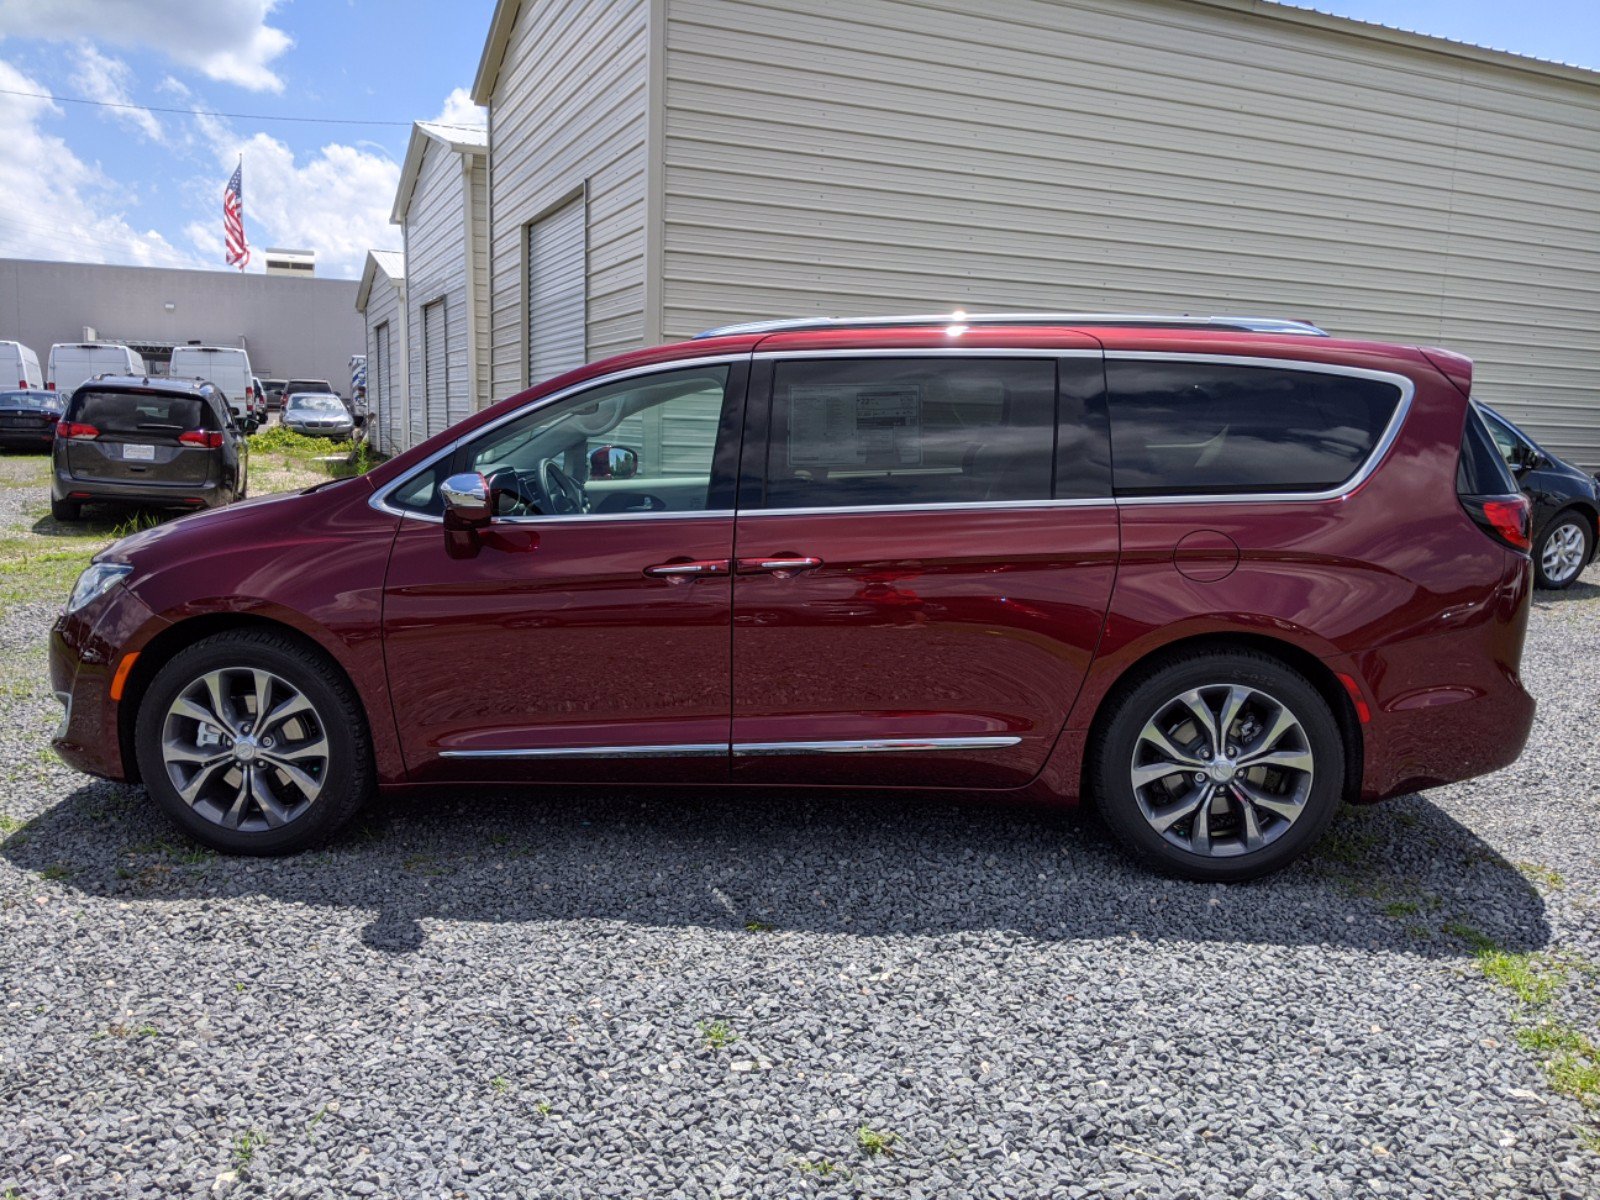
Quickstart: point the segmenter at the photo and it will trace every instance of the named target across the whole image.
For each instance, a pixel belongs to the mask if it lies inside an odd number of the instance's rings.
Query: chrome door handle
[[[807,556],[777,556],[765,558],[738,558],[737,563],[738,572],[744,574],[767,573],[783,573],[815,569],[823,566],[823,559]]]
[[[662,563],[644,568],[644,575],[652,577],[676,578],[728,574],[730,564],[728,560],[694,560]]]

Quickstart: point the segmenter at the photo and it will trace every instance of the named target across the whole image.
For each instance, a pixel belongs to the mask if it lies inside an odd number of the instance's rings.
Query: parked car
[[[43,390],[44,378],[35,351],[17,341],[0,341],[0,387],[12,387],[11,381],[15,380],[15,387],[20,390]]]
[[[1514,423],[1489,405],[1479,403],[1495,443],[1532,505],[1533,557],[1537,587],[1562,590],[1575,582],[1597,553],[1597,524],[1600,520],[1600,480],[1543,448]]]
[[[208,382],[134,376],[101,376],[76,390],[57,426],[54,442],[51,499],[52,515],[59,521],[79,520],[83,503],[109,501],[194,510],[219,507],[243,498],[247,489],[248,447],[223,393]]]
[[[68,708],[55,748],[74,767],[115,779],[142,779],[157,804],[198,840],[231,853],[290,852],[332,835],[374,790],[406,786],[670,782],[871,788],[961,789],[1071,803],[1087,793],[1123,843],[1160,868],[1198,879],[1240,880],[1286,865],[1316,842],[1342,801],[1375,801],[1503,768],[1522,751],[1535,709],[1517,674],[1531,597],[1528,506],[1469,401],[1471,362],[1443,351],[1335,340],[1294,322],[1010,315],[754,324],[604,360],[489,407],[360,477],[187,520],[117,541],[85,571],[51,637],[52,684]]]
[[[268,411],[273,412],[281,410],[287,381],[282,379],[267,379],[263,381]]]
[[[141,355],[124,345],[104,342],[54,343],[48,356],[45,383],[45,388],[69,396],[85,381],[102,374],[125,376],[146,374],[146,365]]]
[[[343,402],[336,394],[312,393],[291,393],[287,397],[281,420],[284,427],[293,432],[314,436],[328,437],[337,440],[347,440],[354,435],[354,422]]]
[[[236,347],[186,345],[174,348],[169,369],[169,377],[209,381],[227,398],[235,421],[249,433],[258,425],[255,400],[255,380],[247,350]]]
[[[258,427],[266,423],[269,415],[266,396],[262,381],[257,377],[252,379],[253,387],[253,393],[251,407],[251,414],[254,424]]]
[[[55,428],[61,417],[62,399],[58,394],[40,389],[0,391],[0,446],[9,449],[49,450],[53,442]]]

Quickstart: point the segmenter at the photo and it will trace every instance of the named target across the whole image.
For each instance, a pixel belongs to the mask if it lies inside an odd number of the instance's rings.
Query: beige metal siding
[[[1504,407],[1554,448],[1593,466],[1600,451],[1600,87],[1256,15],[1165,0],[1101,2],[898,0],[667,0],[663,228],[663,336],[682,336],[727,320],[787,315],[984,307],[1256,313],[1311,319],[1339,334],[1447,345],[1477,359],[1477,394]]]
[[[473,157],[470,173],[473,301],[475,312],[473,327],[474,352],[476,365],[474,407],[480,409],[501,398],[492,392],[490,364],[491,326],[489,292],[489,246],[490,240],[487,155]]]
[[[420,327],[422,331],[420,342],[424,424],[420,430],[413,429],[414,440],[419,441],[440,432],[450,424],[449,413],[450,392],[448,367],[450,348],[448,332],[448,301],[441,299],[422,306]]]
[[[466,221],[466,205],[460,156],[448,147],[431,141],[425,150],[415,189],[405,216],[407,290],[412,308],[412,328],[422,330],[421,314],[425,307],[442,300],[447,326],[436,333],[448,350],[448,360],[430,364],[435,371],[443,371],[441,391],[429,395],[427,425],[412,425],[413,445],[445,426],[435,423],[442,418],[447,425],[471,413],[472,403],[468,377]],[[412,345],[412,378],[424,379],[423,346],[419,340]],[[436,416],[432,409],[435,404],[443,405]]]
[[[406,398],[406,379],[402,329],[401,293],[391,278],[381,270],[375,274],[365,311],[369,381],[369,396],[374,406],[378,449],[385,454],[394,454],[405,447],[403,434]]]
[[[522,6],[492,97],[493,163],[491,172],[493,393],[501,398],[527,385],[526,253],[528,226],[580,190],[587,190],[587,354],[593,359],[641,345],[643,338],[647,0],[530,0]]]

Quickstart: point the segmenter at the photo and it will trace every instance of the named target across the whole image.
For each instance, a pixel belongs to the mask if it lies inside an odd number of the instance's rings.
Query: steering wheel
[[[522,473],[512,468],[504,468],[488,474],[487,479],[495,516],[516,516],[537,515],[544,511],[539,497],[529,486]]]
[[[565,515],[588,511],[588,499],[583,486],[569,474],[553,459],[548,458],[540,461],[537,470],[539,487],[548,503],[548,513],[555,515]]]

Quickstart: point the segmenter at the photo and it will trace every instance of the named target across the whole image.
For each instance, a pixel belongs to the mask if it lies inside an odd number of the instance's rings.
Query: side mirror
[[[444,509],[444,524],[447,529],[459,531],[475,530],[488,525],[492,514],[489,484],[481,473],[464,473],[449,477],[439,486]]]
[[[589,460],[590,479],[626,479],[635,477],[638,470],[638,456],[636,451],[623,446],[603,445],[590,453]]]

